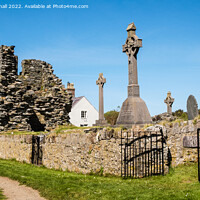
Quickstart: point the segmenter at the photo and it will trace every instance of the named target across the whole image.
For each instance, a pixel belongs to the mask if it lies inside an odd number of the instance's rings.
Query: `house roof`
[[[82,97],[73,97],[72,100],[73,100],[72,104],[72,108],[85,96],[80,96]]]
[[[73,97],[72,100],[73,101],[72,104],[72,108],[76,107],[74,106],[77,105],[78,102],[83,98],[85,98],[92,107],[98,112],[94,106],[89,102],[85,96],[82,96],[78,97]]]

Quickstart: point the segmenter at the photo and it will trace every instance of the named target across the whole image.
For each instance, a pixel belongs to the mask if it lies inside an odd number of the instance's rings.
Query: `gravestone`
[[[187,103],[187,108],[188,120],[192,120],[193,119],[197,116],[198,116],[198,105],[196,100],[194,96],[192,95],[191,94],[188,98]]]
[[[97,79],[96,83],[99,87],[99,120],[96,120],[96,124],[95,122],[94,126],[105,126],[107,125],[107,121],[104,118],[104,108],[103,93],[103,89],[105,82],[106,84],[106,80],[103,76],[103,73],[100,73],[99,76],[98,81]]]
[[[172,105],[174,102],[174,98],[171,97],[171,93],[170,90],[167,94],[167,96],[165,100],[164,99],[164,103],[168,104],[167,105],[167,113],[171,115],[172,113]]]
[[[132,23],[128,25],[127,32],[128,36],[126,40],[126,42],[123,46],[123,52],[127,53],[128,59],[128,72],[129,78],[128,93],[128,97],[123,103],[117,121],[116,125],[121,125],[130,126],[136,124],[147,124],[152,122],[148,109],[145,103],[140,97],[139,87],[138,83],[137,64],[137,55],[139,51],[139,48],[142,47],[142,40],[137,37],[135,32],[136,30],[134,23]]]
[[[184,136],[183,141],[183,147],[188,148],[197,148],[197,136]]]

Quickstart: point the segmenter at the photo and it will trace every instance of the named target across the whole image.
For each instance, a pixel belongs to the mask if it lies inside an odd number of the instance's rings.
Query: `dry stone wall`
[[[115,175],[120,175],[121,166],[121,162],[120,145],[120,139],[107,137],[99,132],[98,134],[93,132],[87,133],[81,132],[83,133],[69,133],[57,135],[58,136],[50,135],[45,137],[45,141],[42,143],[43,159],[42,161],[43,165],[49,168],[59,169],[72,171],[80,173],[98,173],[102,172]],[[7,159],[15,159],[22,162],[24,161],[31,164],[32,150],[32,135],[6,135],[0,134],[0,158]]]
[[[96,134],[94,133],[86,133],[88,134],[82,133],[83,134],[77,133],[68,133],[70,134],[60,135],[56,137],[47,137],[44,145],[43,158],[43,163],[46,167],[51,168],[66,170],[73,171],[81,173],[91,173],[89,172],[99,173],[102,169],[105,174],[107,173],[111,174],[120,175],[121,160],[120,147],[119,145],[121,140],[114,138],[97,141]]]
[[[0,158],[7,159],[15,159],[19,161],[29,163],[31,162],[32,148],[32,136],[30,135],[0,135]]]
[[[43,157],[42,161],[43,165],[49,168],[59,169],[72,171],[80,173],[88,173],[92,172],[97,173],[101,172],[120,176],[121,170],[120,135],[120,133],[107,132],[103,130],[96,131],[94,130],[86,133],[82,130],[67,130],[65,133],[56,135],[57,134],[52,134],[46,135],[42,144]],[[173,125],[168,125],[162,126],[164,132],[165,142],[165,164],[167,165],[170,160],[172,166],[176,166],[188,162],[197,162],[197,149],[194,143],[193,143],[187,147],[187,142],[185,143],[186,147],[183,146],[184,137],[191,138],[192,135],[195,140],[197,127],[200,127],[198,122],[195,126],[192,121],[177,123]],[[9,159],[14,158],[20,161],[24,161],[31,164],[32,148],[32,135],[0,135],[0,158]],[[155,126],[148,127],[148,130],[152,130],[154,131],[160,128],[160,124]],[[167,172],[167,166],[164,171]]]
[[[165,126],[157,125],[150,127],[146,128],[149,130],[155,130],[161,127],[163,130],[167,148],[168,148],[168,159],[172,167],[173,166],[177,166],[177,165],[189,162],[197,162],[197,145],[193,145],[184,146],[183,143],[184,139],[191,140],[191,139],[196,141],[197,135],[197,128],[200,127],[200,121],[196,121],[191,120],[187,121],[181,121],[174,123],[166,123]]]
[[[53,74],[52,66],[49,64],[43,61],[31,59],[31,60],[22,60],[22,72],[17,76],[17,58],[14,54],[14,46],[9,47],[1,45],[0,50],[0,131],[5,131],[11,129],[17,129],[21,131],[38,131],[49,130],[56,127],[58,125],[64,125],[69,123],[69,116],[68,114],[71,110],[72,101],[71,96],[67,92],[61,80],[57,76]]]
[[[171,162],[172,166],[177,166],[177,165],[189,162],[197,162],[197,146],[193,146],[184,147],[183,143],[184,137],[187,137],[189,140],[192,136],[197,142],[196,137],[197,139],[197,129],[199,126],[200,125],[199,122],[194,124],[193,120],[188,120],[190,121],[180,123],[176,123],[172,126],[174,127],[168,127],[167,132],[167,146],[169,147],[171,156]]]

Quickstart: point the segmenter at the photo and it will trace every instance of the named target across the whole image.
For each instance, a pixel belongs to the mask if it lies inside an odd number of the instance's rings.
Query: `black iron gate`
[[[197,147],[198,161],[198,180],[200,183],[200,145],[199,142],[200,144],[199,140],[199,136],[200,128],[198,128],[197,131]]]
[[[164,139],[162,130],[161,128],[159,132],[151,132],[147,131],[141,132],[142,131],[134,132],[121,132],[121,176],[124,177],[130,177],[137,178],[161,174],[164,175]]]
[[[33,134],[32,139],[32,154],[31,163],[34,164],[38,165],[42,165],[42,158],[43,154],[42,147],[42,142],[43,136],[34,136]]]

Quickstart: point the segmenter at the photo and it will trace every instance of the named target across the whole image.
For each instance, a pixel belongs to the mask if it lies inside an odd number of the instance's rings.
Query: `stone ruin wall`
[[[60,169],[83,173],[88,173],[92,172],[97,173],[103,169],[104,174],[120,175],[121,170],[120,136],[120,132],[116,134],[109,134],[109,132],[103,131],[85,133],[84,131],[76,130],[69,130],[65,133],[56,135],[57,134],[51,134],[47,135],[42,143],[43,157],[42,164],[48,168]],[[169,172],[167,166],[169,161],[168,158],[169,154],[168,149],[170,150],[171,162],[172,167],[189,162],[197,162],[197,148],[187,148],[183,147],[183,138],[186,136],[196,136],[196,131],[198,126],[193,124],[193,121],[189,121],[182,123],[176,123],[171,127],[167,125],[163,127],[164,131],[164,136],[166,140],[165,149],[165,173]],[[32,135],[8,135],[0,134],[0,158],[9,159],[15,158],[19,161],[24,161],[31,164],[32,148]],[[160,127],[160,125],[156,125],[150,128],[152,130]]]
[[[14,46],[0,46],[0,131],[4,131],[12,129],[17,129],[20,131],[40,131],[49,130],[56,127],[58,125],[64,125],[69,123],[69,118],[68,114],[71,110],[71,106],[72,102],[71,97],[66,91],[61,79],[60,79],[53,74],[52,66],[49,64],[43,61],[31,59],[31,60],[22,60],[22,71],[19,76],[17,73],[18,59],[14,54]]]

